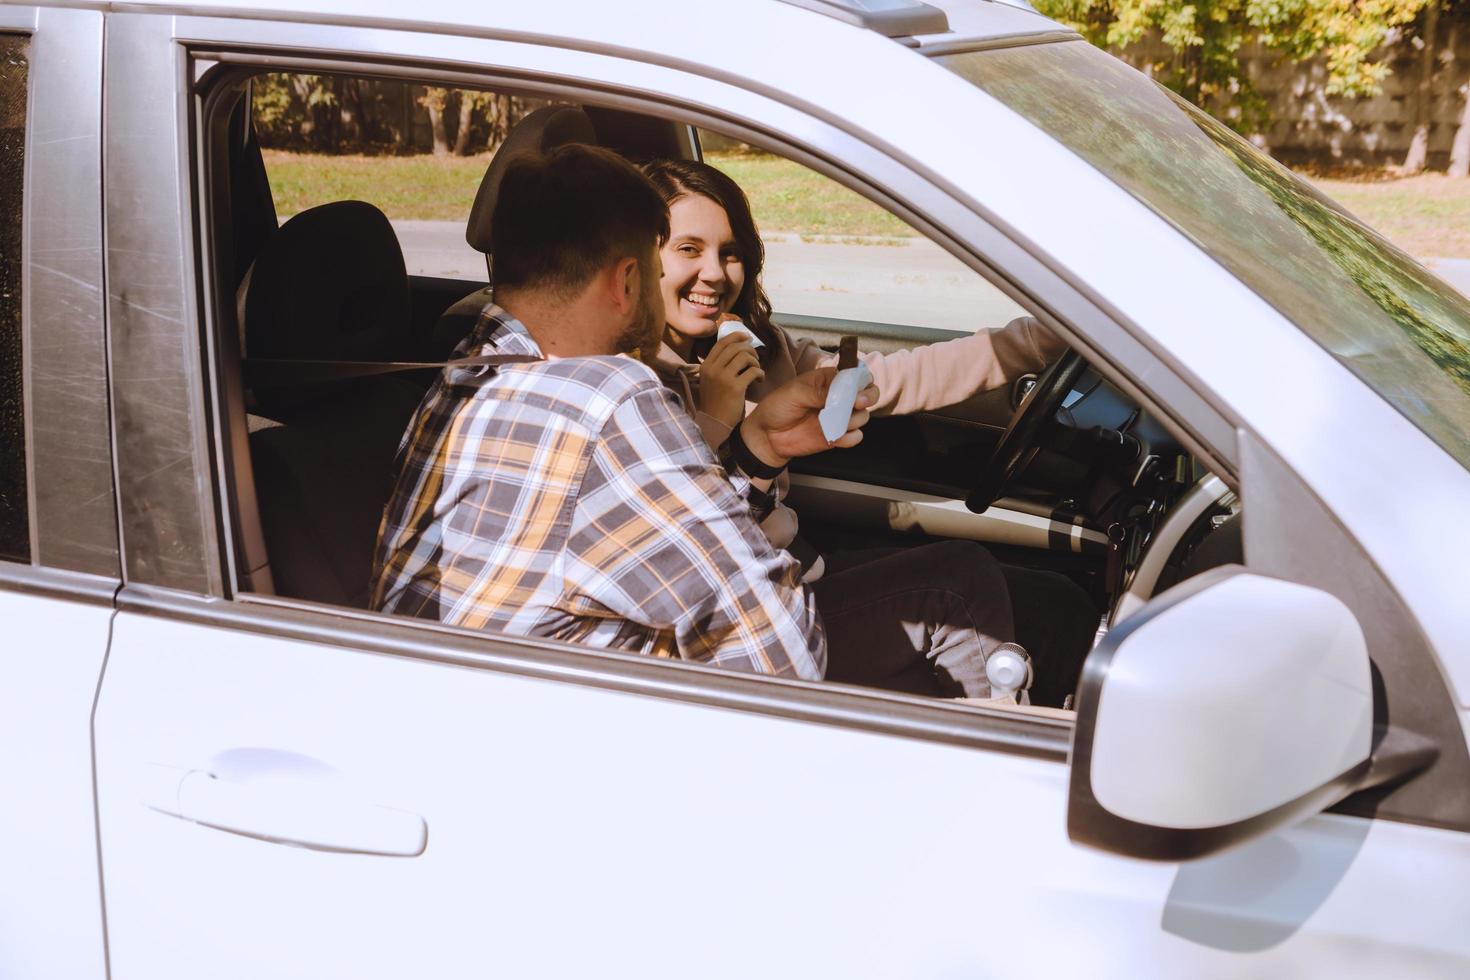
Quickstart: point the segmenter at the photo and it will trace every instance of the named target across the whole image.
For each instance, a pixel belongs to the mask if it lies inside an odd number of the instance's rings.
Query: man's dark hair
[[[661,195],[637,168],[610,150],[582,144],[567,144],[544,156],[514,162],[504,173],[491,224],[494,285],[502,287],[547,289],[567,294],[579,291],[605,264],[628,256],[643,262],[651,247],[662,245],[669,235],[668,211]]]

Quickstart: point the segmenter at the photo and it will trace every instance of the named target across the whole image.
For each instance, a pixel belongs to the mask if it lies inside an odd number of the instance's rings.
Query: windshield
[[[1203,112],[1089,44],[1078,41],[961,54],[935,59],[1052,135],[1183,232],[1352,370],[1464,465],[1470,468],[1470,303],[1314,189]]]

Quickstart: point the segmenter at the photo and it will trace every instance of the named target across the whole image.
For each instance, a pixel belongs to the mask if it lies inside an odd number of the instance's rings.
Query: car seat
[[[493,156],[478,189],[466,226],[466,243],[486,255],[488,277],[492,284],[467,295],[447,309],[434,325],[430,342],[430,360],[445,360],[474,327],[483,308],[491,301],[493,284],[492,219],[504,173],[513,162],[541,155],[568,143],[597,144],[598,140],[591,119],[582,108],[567,106],[550,106],[533,111],[515,126]]]
[[[298,384],[251,387],[250,449],[259,519],[270,574],[252,574],[252,580],[272,583],[276,594],[365,609],[377,530],[391,486],[395,453],[425,386],[404,375],[313,381],[309,375]],[[395,361],[411,347],[410,295],[403,256],[393,228],[380,210],[364,202],[342,201],[313,208],[290,219],[265,245],[242,285],[241,303],[247,374],[252,361]]]

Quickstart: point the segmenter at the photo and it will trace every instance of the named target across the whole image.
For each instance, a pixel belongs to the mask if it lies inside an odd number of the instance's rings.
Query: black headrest
[[[477,250],[488,255],[492,250],[491,225],[500,185],[506,170],[514,161],[539,156],[568,143],[596,144],[598,140],[590,118],[580,108],[565,106],[551,106],[534,111],[514,126],[494,155],[480,184],[466,227],[466,241]]]
[[[290,218],[265,245],[251,270],[243,309],[247,356],[254,359],[401,360],[410,342],[410,294],[403,255],[394,231],[381,210],[361,201],[340,201],[309,209]]]

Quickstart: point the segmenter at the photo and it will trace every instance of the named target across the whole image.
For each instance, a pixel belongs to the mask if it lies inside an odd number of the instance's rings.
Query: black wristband
[[[741,432],[741,424],[737,423],[726,442],[732,458],[737,467],[748,476],[758,479],[774,479],[786,469],[786,465],[772,466],[759,459],[744,442]]]

